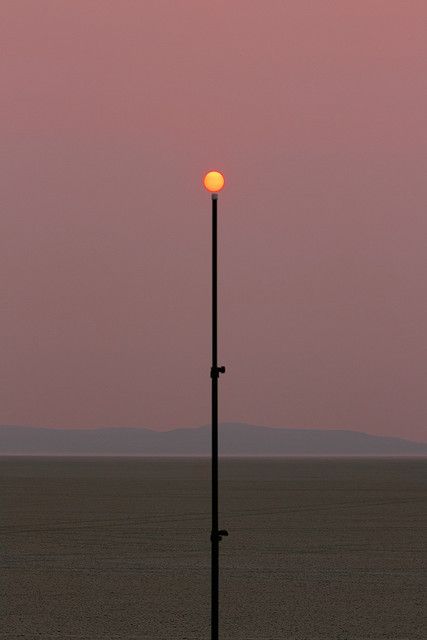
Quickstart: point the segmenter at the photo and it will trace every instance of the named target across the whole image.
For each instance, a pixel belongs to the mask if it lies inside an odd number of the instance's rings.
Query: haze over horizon
[[[0,432],[5,429],[10,430],[11,434],[13,429],[19,430],[50,431],[85,432],[96,431],[103,432],[122,430],[127,431],[132,430],[164,434],[179,432],[196,431],[206,429],[211,430],[211,422],[205,422],[204,424],[188,426],[168,426],[160,428],[154,428],[148,425],[135,425],[131,427],[124,425],[110,425],[106,427],[98,426],[88,427],[83,425],[70,427],[59,426],[11,425],[0,424]],[[370,433],[361,429],[354,429],[319,427],[298,427],[279,425],[272,426],[263,424],[254,424],[246,422],[226,422],[222,421],[218,423],[223,434],[229,426],[263,430],[261,429],[282,431],[308,433],[319,432],[319,434],[325,434],[329,432],[332,436],[336,432],[376,437],[402,438],[402,440],[422,445],[427,444],[427,435],[417,440],[398,436],[378,436],[374,433]]]
[[[205,456],[211,454],[211,425],[206,425],[196,428],[185,428],[163,431],[140,428],[113,427],[97,429],[64,429],[8,426],[0,426],[0,456],[61,456],[65,455],[122,456]],[[344,456],[362,457],[369,456],[392,456],[427,457],[427,442],[419,442],[387,436],[375,436],[356,431],[311,429],[284,429],[238,423],[224,423],[220,425],[219,451],[222,456],[264,456],[268,457],[307,456],[337,457]]]
[[[220,381],[220,421],[306,428],[349,429],[422,441],[427,441],[427,297],[425,292],[427,219],[427,4],[420,2],[278,2],[261,3],[148,0],[142,4],[74,1],[67,3],[4,0],[0,12],[0,32],[5,54],[2,59],[0,256],[2,280],[0,424],[63,427],[148,426],[158,430],[207,424],[210,416],[210,201],[200,182],[205,169],[223,170],[227,182],[219,203],[219,356],[227,371]]]

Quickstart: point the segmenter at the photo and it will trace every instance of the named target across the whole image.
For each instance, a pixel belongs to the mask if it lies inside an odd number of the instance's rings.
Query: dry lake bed
[[[210,471],[208,459],[124,458],[0,458],[0,528],[1,584],[0,639],[209,640],[210,539]],[[220,461],[221,526],[231,534],[221,542],[221,571],[220,640],[425,640],[427,633],[427,459],[228,459]]]

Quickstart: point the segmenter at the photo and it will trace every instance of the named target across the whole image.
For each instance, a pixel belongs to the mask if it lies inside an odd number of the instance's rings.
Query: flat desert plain
[[[210,459],[164,458],[6,458],[0,459],[1,519],[0,528],[1,582],[0,637],[5,640],[26,639],[208,640],[210,596]],[[427,636],[427,459],[237,459],[227,458],[220,461],[220,526],[230,532],[220,545],[220,638],[230,640],[424,640]]]

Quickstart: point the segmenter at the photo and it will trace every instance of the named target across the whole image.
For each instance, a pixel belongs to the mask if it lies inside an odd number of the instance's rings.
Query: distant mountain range
[[[60,429],[12,426],[0,426],[0,455],[138,455],[193,456],[210,454],[210,426],[177,429],[161,432],[142,428]],[[239,456],[385,456],[427,456],[427,444],[393,437],[375,436],[360,432],[343,430],[272,428],[239,423],[221,423],[220,428],[220,454]]]

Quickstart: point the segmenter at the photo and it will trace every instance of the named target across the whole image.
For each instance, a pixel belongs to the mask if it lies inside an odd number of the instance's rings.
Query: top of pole
[[[203,179],[203,183],[206,190],[212,193],[212,198],[217,199],[219,190],[220,192],[224,186],[225,180],[223,175],[220,171],[213,170],[206,173]],[[216,196],[216,198],[213,197]]]

